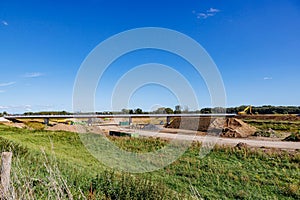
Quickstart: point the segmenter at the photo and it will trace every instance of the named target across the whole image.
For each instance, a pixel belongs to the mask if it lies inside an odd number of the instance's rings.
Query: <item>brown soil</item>
[[[206,132],[219,134],[220,132],[222,137],[229,137],[242,138],[247,137],[253,134],[257,130],[256,128],[252,126],[247,124],[241,120],[234,118],[215,118],[205,117],[201,117],[199,118],[175,118],[167,127],[167,128],[184,129],[191,130],[204,131]]]
[[[99,127],[95,126],[91,126],[77,125],[70,125],[59,123],[52,126],[48,126],[45,130],[54,131],[64,131],[80,133],[85,133],[87,132],[101,134],[108,134],[109,131],[107,129],[103,129]]]
[[[75,125],[68,125],[59,123],[57,124],[56,124],[52,126],[48,126],[45,130],[56,131],[65,131],[74,132],[78,132],[77,126]]]
[[[255,133],[257,130],[256,128],[246,123],[241,120],[234,118],[227,118],[223,127],[223,130],[221,136],[226,137],[231,137],[240,138],[247,137]]]
[[[168,126],[167,124],[167,128],[184,129],[188,130],[201,131],[207,131],[209,127],[210,124],[214,119],[210,117],[191,118],[187,118],[181,117],[183,118],[174,118]]]

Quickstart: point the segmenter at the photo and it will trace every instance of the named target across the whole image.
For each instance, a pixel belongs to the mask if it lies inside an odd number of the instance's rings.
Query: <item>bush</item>
[[[297,133],[293,133],[289,136],[284,139],[284,141],[300,141],[300,131]]]
[[[253,136],[264,137],[270,137],[271,135],[272,134],[268,131],[263,131],[265,130],[261,131],[256,131],[253,135]]]

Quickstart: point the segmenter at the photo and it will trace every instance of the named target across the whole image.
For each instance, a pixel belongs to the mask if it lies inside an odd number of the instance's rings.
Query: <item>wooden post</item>
[[[1,157],[1,194],[0,198],[2,199],[6,197],[7,197],[9,191],[10,179],[11,162],[12,156],[12,152],[2,152]]]

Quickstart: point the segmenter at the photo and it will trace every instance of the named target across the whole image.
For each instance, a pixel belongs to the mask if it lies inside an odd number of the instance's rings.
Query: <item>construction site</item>
[[[268,196],[277,199],[299,199],[300,128],[300,116],[296,114],[253,114],[250,106],[234,114],[197,114],[193,113],[161,114],[121,114],[109,115],[105,114],[59,115],[6,115],[0,118],[0,146],[3,150],[12,152],[11,184],[7,189],[7,194],[11,196],[19,195],[17,199],[43,199],[44,193],[48,196],[55,193],[55,199],[221,199],[225,196],[231,199],[263,199]],[[164,163],[185,145],[189,145],[177,159],[166,165]],[[135,165],[126,155],[141,156],[139,162]],[[126,172],[127,166],[131,166],[146,173]],[[174,144],[177,148],[168,152],[163,150]],[[158,170],[147,170],[152,166],[161,166],[163,162],[162,168]],[[153,159],[146,158],[153,153],[158,155]],[[26,197],[34,194],[34,198]],[[57,194],[58,190],[62,192]]]
[[[197,115],[193,114],[171,115],[131,115],[77,116],[70,116],[70,118],[62,116],[56,116],[60,118],[53,116],[14,116],[3,118],[2,117],[0,123],[19,128],[55,131],[86,132],[119,137],[125,136],[130,137],[158,137],[170,139],[176,138],[176,135],[184,134],[185,137],[178,137],[177,139],[197,140],[202,141],[205,136],[218,137],[219,144],[236,145],[241,142],[254,147],[264,147],[286,149],[300,149],[299,141],[300,119],[300,115],[285,114],[287,115],[265,115],[253,114],[250,105],[243,110],[234,115]]]

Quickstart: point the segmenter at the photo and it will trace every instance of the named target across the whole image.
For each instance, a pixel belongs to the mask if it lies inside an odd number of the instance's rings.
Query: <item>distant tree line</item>
[[[263,106],[252,106],[252,113],[255,114],[300,114],[300,106],[279,106],[265,105]],[[247,106],[248,105],[242,105],[242,106],[226,108],[226,113],[237,113],[244,110]],[[220,111],[224,110],[224,108],[204,108],[200,110],[200,113],[220,113]]]
[[[210,108],[203,108],[199,110],[195,110],[191,111],[185,106],[176,105],[173,109],[169,107],[160,107],[153,111],[144,111],[140,108],[132,109],[123,109],[120,111],[106,111],[102,112],[80,113],[75,114],[101,114],[105,115],[122,114],[170,114],[191,113],[205,114],[218,113],[225,113],[234,114],[244,110],[248,105],[241,105],[243,106],[224,108],[220,107]],[[252,113],[255,114],[300,114],[300,106],[280,106],[264,105],[262,106],[252,106]],[[65,111],[43,111],[39,112],[25,112],[24,115],[72,115],[73,113]],[[9,114],[5,111],[1,113],[0,112],[0,116],[8,115]]]
[[[39,112],[25,112],[24,115],[72,115],[72,113],[65,111],[43,111]]]
[[[140,108],[134,109],[122,109],[121,114],[174,114],[187,113],[189,112],[188,107],[184,107],[179,105],[176,105],[174,109],[174,111],[172,108],[168,107],[160,107],[153,111],[147,112],[149,111],[145,112]]]

